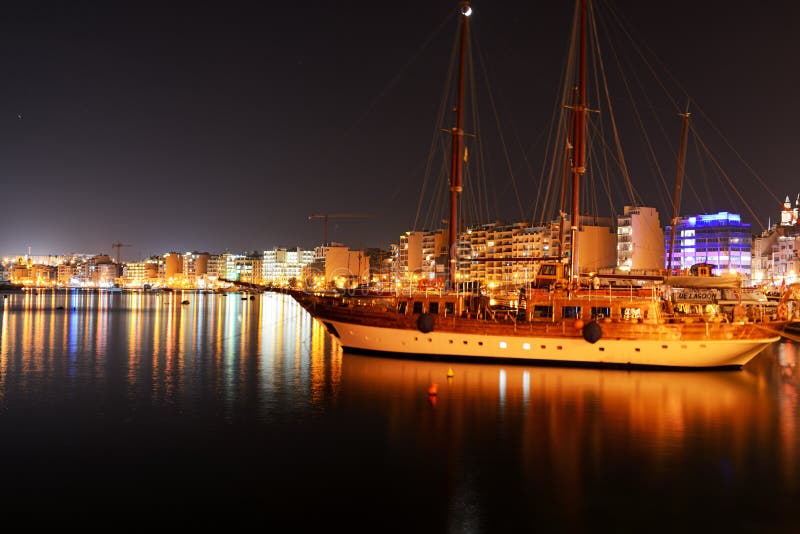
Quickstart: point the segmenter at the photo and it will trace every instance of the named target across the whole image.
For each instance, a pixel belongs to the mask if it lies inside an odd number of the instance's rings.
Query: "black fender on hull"
[[[595,343],[601,339],[602,335],[602,329],[599,323],[593,320],[585,324],[582,329],[582,334],[584,339],[590,343]]]
[[[418,317],[417,322],[417,326],[420,331],[424,333],[428,333],[434,330],[434,326],[435,320],[433,315],[428,313],[423,313]]]

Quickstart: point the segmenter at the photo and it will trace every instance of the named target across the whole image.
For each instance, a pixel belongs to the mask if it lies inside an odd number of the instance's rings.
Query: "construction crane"
[[[120,265],[120,249],[123,247],[128,247],[132,245],[128,244],[125,244],[118,241],[117,241],[113,243],[112,244],[112,249],[115,248],[117,249],[116,258],[116,263]]]
[[[323,219],[324,229],[324,238],[323,245],[328,245],[328,220],[337,218],[342,219],[371,218],[372,214],[346,213],[339,213],[335,214],[313,214],[308,217],[309,220],[316,219]]]

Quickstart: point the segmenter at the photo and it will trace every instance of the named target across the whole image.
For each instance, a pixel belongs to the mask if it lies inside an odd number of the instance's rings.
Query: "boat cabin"
[[[538,268],[534,276],[534,280],[529,284],[534,288],[547,288],[555,286],[558,283],[562,283],[569,280],[569,265],[558,261],[547,261],[539,263]]]
[[[608,322],[614,321],[635,322],[651,322],[661,320],[665,315],[661,301],[650,296],[630,295],[622,296],[609,296],[607,292],[589,292],[584,296],[571,295],[565,291],[529,291],[526,297],[520,299],[518,306],[496,304],[485,295],[427,295],[423,294],[397,297],[394,312],[404,315],[414,315],[429,314],[441,317],[450,317],[454,315],[465,318],[491,320],[497,322],[558,322],[571,319],[588,321],[593,320]]]

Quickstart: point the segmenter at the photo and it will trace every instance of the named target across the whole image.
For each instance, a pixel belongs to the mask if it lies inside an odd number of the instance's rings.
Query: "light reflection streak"
[[[501,409],[504,408],[506,401],[507,379],[505,369],[500,369],[499,373],[498,388],[499,395],[498,404]]]
[[[785,461],[789,466],[792,473],[798,469],[798,461],[797,457],[798,451],[798,415],[800,411],[800,384],[797,371],[798,355],[798,345],[790,341],[781,344],[778,351],[778,361],[781,371],[781,394],[778,399],[780,410],[780,438],[783,445]],[[791,489],[795,489],[799,481],[791,478]]]
[[[225,404],[226,414],[230,415],[233,408],[234,392],[235,383],[234,376],[235,363],[239,348],[238,344],[241,337],[242,320],[243,308],[242,301],[237,294],[233,294],[228,298],[233,299],[234,304],[227,310],[223,345],[224,349],[219,371],[221,386],[222,399]]]
[[[67,376],[71,379],[75,377],[76,371],[78,352],[78,342],[79,326],[80,322],[79,318],[83,316],[83,307],[81,304],[80,294],[75,290],[71,291],[66,305],[69,316],[68,324],[65,330],[67,334],[67,350],[66,348],[67,361],[66,365],[67,369]],[[78,305],[81,305],[81,312],[78,311]]]
[[[523,406],[528,407],[530,400],[530,371],[526,370],[523,372],[522,389],[522,398]]]
[[[6,295],[2,295],[0,302],[0,393],[0,408],[5,407],[6,387],[6,377],[8,376],[9,362],[9,341],[10,337],[9,326],[9,312],[10,302]]]
[[[137,335],[140,331],[141,326],[140,322],[142,303],[141,294],[135,293],[130,296],[130,304],[128,314],[128,353],[129,363],[128,368],[132,366],[131,362],[135,361],[141,349],[140,342],[141,340],[139,335]]]
[[[109,327],[111,302],[110,301],[111,294],[107,293],[102,293],[97,295],[97,301],[96,328],[94,331],[94,349],[92,354],[93,362],[94,379],[101,379],[107,353],[107,347],[108,337],[111,333]]]

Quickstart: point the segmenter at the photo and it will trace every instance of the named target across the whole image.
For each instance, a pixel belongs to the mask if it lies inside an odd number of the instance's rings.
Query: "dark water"
[[[7,295],[0,313],[0,501],[7,516],[24,512],[32,526],[47,521],[79,525],[202,526],[283,531],[455,532],[674,531],[800,532],[800,411],[798,407],[797,344],[777,343],[738,372],[643,372],[411,361],[344,354],[333,339],[289,297],[269,293],[250,300],[238,295],[42,292]],[[438,383],[438,396],[427,395],[432,383]]]

